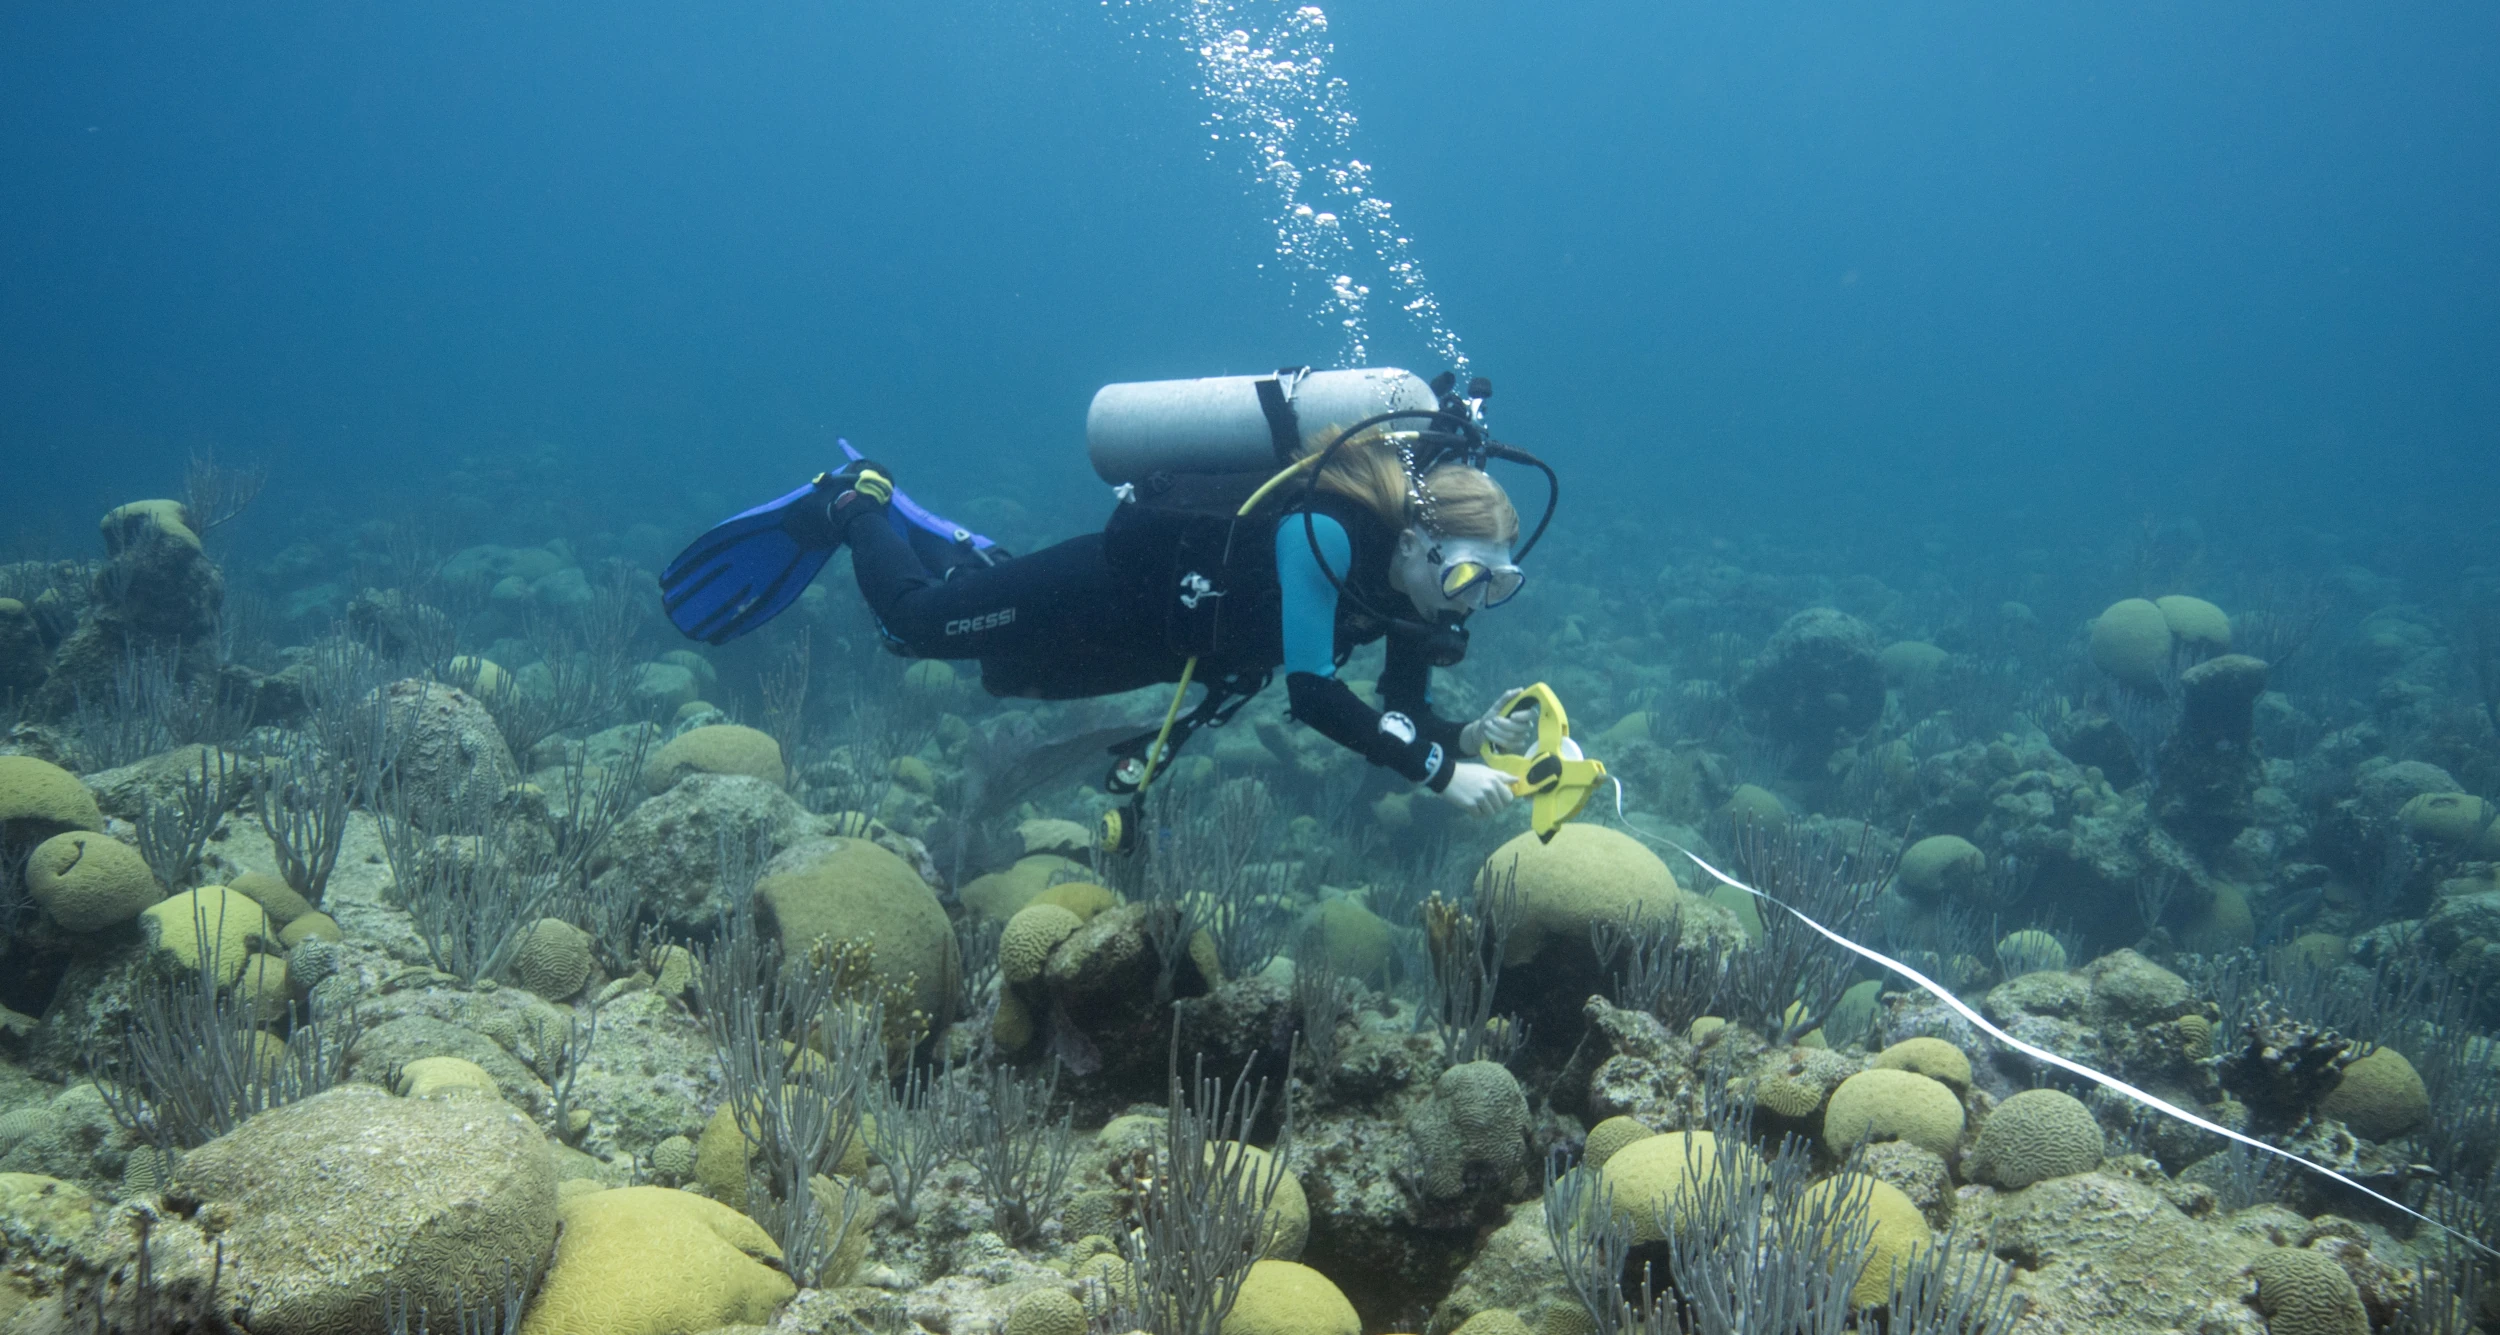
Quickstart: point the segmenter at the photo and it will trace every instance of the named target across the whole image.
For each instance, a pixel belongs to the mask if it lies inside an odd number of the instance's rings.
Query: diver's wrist
[[[1425,788],[1432,793],[1438,794],[1446,790],[1457,769],[1459,762],[1458,755],[1437,743],[1433,743],[1426,757],[1427,775],[1423,781]]]

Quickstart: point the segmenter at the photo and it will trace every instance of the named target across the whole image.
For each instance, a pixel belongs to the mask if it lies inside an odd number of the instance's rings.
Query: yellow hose
[[[1148,763],[1136,789],[1141,793],[1152,780],[1164,756],[1170,734],[1174,726],[1187,690],[1191,683],[1198,658],[1192,655],[1187,661],[1162,725],[1148,753]]]

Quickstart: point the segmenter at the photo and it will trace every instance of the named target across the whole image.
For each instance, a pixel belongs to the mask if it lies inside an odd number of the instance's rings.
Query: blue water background
[[[453,542],[641,531],[632,558],[822,466],[837,432],[890,459],[932,504],[1014,495],[1036,531],[1072,532],[1100,515],[1080,444],[1086,399],[1105,380],[1246,371],[1327,358],[1335,345],[1268,268],[1270,203],[1208,139],[1188,57],[1090,3],[925,5],[845,4],[13,5],[0,14],[0,519],[15,548],[85,555],[104,507],[173,490],[192,450],[273,460],[278,478],[241,542],[260,551],[385,517],[439,524]],[[1781,534],[1974,549],[2111,542],[2148,518],[2427,571],[2489,542],[2500,361],[2500,10],[2490,6],[1513,4],[1348,0],[1328,6],[1360,140],[1472,356],[1497,382],[1496,423],[1565,468],[1572,515],[1639,514],[1671,545],[1703,535]],[[1381,318],[1376,361],[1414,362],[1420,338]],[[1606,552],[1645,579],[1654,553]]]

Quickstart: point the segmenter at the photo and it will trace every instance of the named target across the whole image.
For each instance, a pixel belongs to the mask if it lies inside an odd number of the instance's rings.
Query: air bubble
[[[1163,5],[1124,4],[1129,13],[1148,14],[1142,36],[1175,38],[1195,54],[1211,142],[1239,142],[1248,152],[1251,172],[1275,190],[1276,259],[1314,319],[1345,331],[1341,364],[1362,366],[1368,357],[1367,307],[1371,289],[1346,270],[1356,268],[1385,275],[1401,311],[1412,317],[1433,357],[1464,374],[1468,362],[1410,250],[1411,238],[1389,227],[1390,202],[1374,194],[1370,164],[1348,154],[1359,120],[1349,105],[1349,85],[1325,70],[1332,52],[1326,13],[1317,5],[1288,6],[1274,0],[1167,0]]]

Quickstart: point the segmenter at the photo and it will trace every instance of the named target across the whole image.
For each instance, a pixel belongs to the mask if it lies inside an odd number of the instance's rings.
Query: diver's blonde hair
[[[1446,462],[1433,467],[1413,489],[1399,442],[1376,429],[1341,446],[1325,466],[1317,486],[1362,503],[1394,528],[1426,527],[1425,506],[1418,506],[1414,491],[1420,490],[1427,502],[1432,535],[1513,544],[1519,535],[1519,516],[1502,486],[1483,471],[1463,463]],[[1329,430],[1305,447],[1306,455],[1324,447],[1337,433]]]

